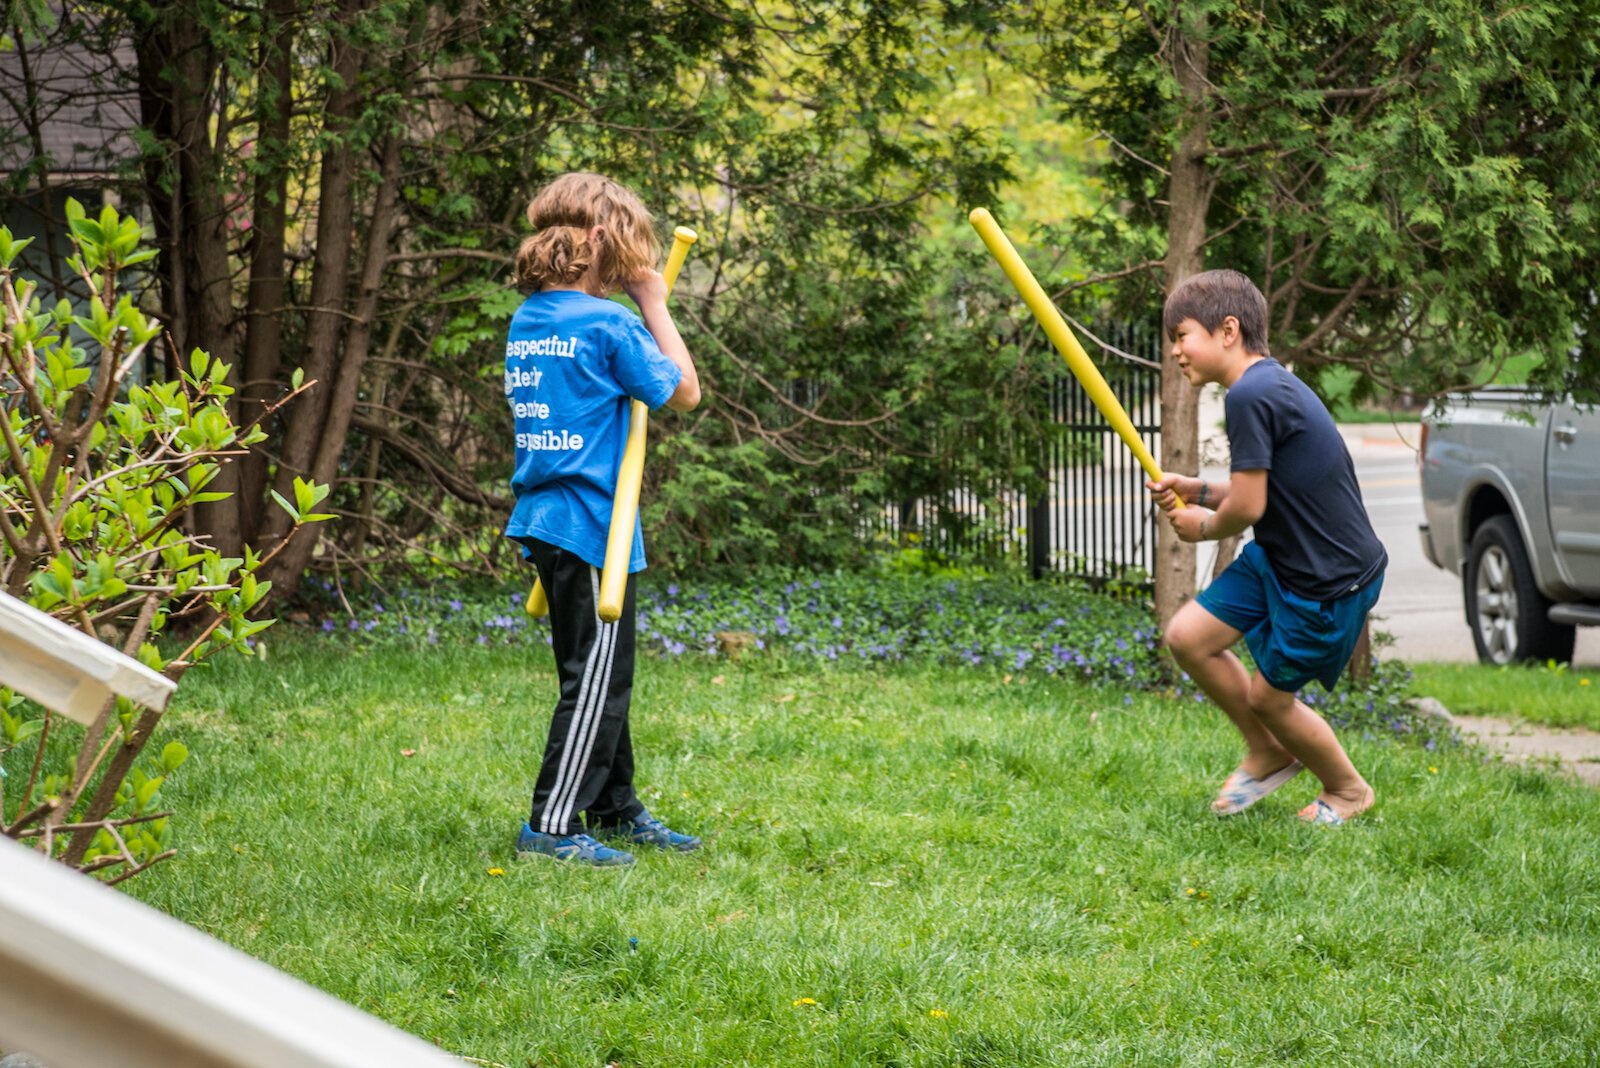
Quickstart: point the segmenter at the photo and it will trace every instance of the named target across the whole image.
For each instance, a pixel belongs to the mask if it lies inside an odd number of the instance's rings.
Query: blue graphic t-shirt
[[[628,434],[627,408],[631,397],[656,410],[675,392],[683,372],[662,352],[637,315],[618,303],[574,291],[542,291],[529,296],[513,315],[506,348],[505,390],[515,423],[515,469],[511,483],[517,501],[505,532],[512,539],[533,538],[565,548],[596,567],[603,566],[617,476]],[[629,571],[636,572],[646,568],[641,527],[636,519]]]

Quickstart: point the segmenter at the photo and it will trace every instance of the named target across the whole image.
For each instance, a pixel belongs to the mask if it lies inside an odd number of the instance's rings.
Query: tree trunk
[[[1352,681],[1358,688],[1365,689],[1371,680],[1372,664],[1371,617],[1364,621],[1358,641],[1347,665],[1347,672]]]
[[[345,445],[372,336],[383,274],[386,269],[390,238],[396,221],[400,154],[399,136],[391,134],[385,142],[380,169],[380,182],[370,221],[360,290],[333,382],[328,383],[326,411],[311,464],[311,478],[320,483],[331,483],[337,478],[340,459]],[[316,542],[312,537],[302,537],[291,543],[272,564],[274,587],[292,593],[309,561]]]
[[[1218,544],[1216,555],[1214,559],[1211,578],[1214,582],[1236,558],[1242,535],[1237,534],[1220,540]]]
[[[256,175],[253,202],[242,381],[236,420],[247,426],[276,395],[275,379],[279,368],[283,308],[287,288],[284,270],[289,163],[287,158],[292,104],[292,71],[291,60],[298,0],[270,0],[266,14],[271,34],[261,51],[261,95],[257,110],[257,157],[262,169]],[[263,519],[268,466],[266,453],[258,449],[236,462],[238,468],[240,525],[248,544],[257,541]]]
[[[156,10],[137,32],[135,42],[144,123],[156,134],[168,158],[150,163],[171,183],[147,182],[147,187],[160,191],[154,207],[161,253],[166,259],[167,326],[172,335],[179,365],[187,370],[189,354],[197,348],[210,354],[211,358],[232,365],[235,351],[231,275],[226,224],[229,207],[224,198],[213,120],[217,120],[214,80],[218,57],[201,22],[181,4]],[[238,556],[242,543],[236,499],[232,497],[195,508],[195,522],[223,555]],[[233,493],[238,479],[232,464],[224,464],[209,490]]]
[[[321,161],[315,253],[302,365],[305,381],[317,383],[291,406],[273,488],[288,500],[294,500],[293,483],[297,477],[309,479],[323,435],[346,321],[347,283],[353,227],[355,159],[351,137],[353,121],[361,104],[358,81],[364,56],[356,42],[335,37],[331,62],[337,81],[328,96],[325,111],[328,142]],[[292,519],[279,508],[271,506],[266,512],[258,547],[264,553],[271,550],[292,529]],[[280,555],[271,571],[279,595],[290,593],[300,577]],[[360,0],[349,0],[341,6],[341,16],[347,25],[360,7]],[[293,554],[303,567],[305,550]]]
[[[1209,104],[1207,93],[1208,52],[1203,14],[1189,16],[1181,7],[1176,12],[1169,43],[1171,60],[1183,102],[1183,134],[1171,161],[1169,187],[1168,252],[1165,264],[1165,287],[1168,294],[1184,279],[1202,270],[1207,213],[1212,185],[1205,157],[1208,134]],[[1164,360],[1162,370],[1161,466],[1164,471],[1186,473],[1198,472],[1198,394],[1171,360]],[[1196,585],[1196,547],[1180,541],[1168,523],[1159,523],[1154,579],[1156,611],[1163,627],[1193,595]]]

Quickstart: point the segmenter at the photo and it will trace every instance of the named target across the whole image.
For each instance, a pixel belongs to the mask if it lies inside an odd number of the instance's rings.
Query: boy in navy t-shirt
[[[535,564],[547,595],[560,689],[527,821],[517,838],[518,855],[541,855],[603,866],[631,865],[632,854],[603,844],[586,830],[672,850],[695,850],[700,839],[670,830],[647,812],[633,788],[634,765],[628,726],[635,643],[635,574],[647,565],[637,519],[622,618],[606,624],[598,616],[599,586],[620,462],[626,445],[630,397],[656,408],[691,411],[701,399],[695,366],[666,307],[666,285],[654,266],[659,250],[650,213],[628,189],[599,175],[575,173],[556,179],[531,202],[527,216],[537,232],[524,241],[514,261],[518,285],[533,292],[514,313],[506,345],[505,390],[515,421],[514,510],[505,531]],[[640,309],[642,319],[607,297],[622,288]]]
[[[1167,298],[1164,319],[1174,358],[1195,387],[1214,382],[1226,386],[1226,426],[1231,448],[1231,478],[1221,483],[1172,474],[1148,483],[1182,541],[1220,540],[1254,527],[1254,539],[1219,577],[1172,618],[1164,637],[1176,660],[1226,714],[1245,738],[1247,755],[1223,785],[1212,807],[1219,816],[1240,813],[1307,768],[1322,782],[1322,792],[1298,814],[1310,823],[1337,825],[1369,809],[1375,793],[1354,767],[1328,724],[1295,696],[1313,678],[1331,690],[1353,652],[1369,610],[1379,597],[1387,557],[1366,516],[1351,458],[1326,408],[1309,388],[1267,353],[1267,302],[1257,287],[1239,271],[1212,270],[1187,278]],[[1253,678],[1230,650],[1242,636],[1257,665]]]

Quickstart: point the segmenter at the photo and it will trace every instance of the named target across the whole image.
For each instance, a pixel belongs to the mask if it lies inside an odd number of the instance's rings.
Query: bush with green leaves
[[[0,226],[0,360],[0,456],[0,584],[7,592],[121,650],[176,681],[191,666],[226,650],[249,650],[252,638],[274,622],[250,616],[270,587],[254,574],[288,539],[263,555],[246,548],[242,557],[224,557],[193,531],[192,509],[225,496],[208,490],[222,465],[263,434],[253,425],[240,427],[229,409],[228,367],[196,350],[175,380],[139,382],[137,373],[163,328],[119,288],[119,272],[149,259],[139,223],[108,206],[95,218],[69,200],[67,216],[74,254],[65,261],[85,289],[79,307],[64,299],[49,308],[37,297],[37,284],[19,276],[18,258],[28,244]],[[0,834],[37,841],[43,851],[85,871],[103,872],[117,882],[173,854],[168,813],[161,810],[160,786],[189,756],[182,742],[168,741],[153,758],[145,756],[162,713],[115,697],[82,734],[9,689],[0,688]],[[279,500],[299,525],[328,517],[315,511],[327,488],[298,481],[295,501]]]

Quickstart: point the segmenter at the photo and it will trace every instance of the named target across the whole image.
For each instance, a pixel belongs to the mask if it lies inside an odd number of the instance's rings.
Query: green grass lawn
[[[1581,726],[1600,731],[1600,672],[1563,666],[1536,665],[1497,667],[1482,664],[1426,663],[1410,664],[1413,672],[1412,689],[1415,694],[1435,697],[1455,714],[1521,719],[1558,726]]]
[[[1373,814],[1340,831],[1304,826],[1292,816],[1316,791],[1306,776],[1243,817],[1218,822],[1205,806],[1237,755],[1230,731],[1210,706],[976,670],[818,667],[806,662],[643,659],[632,724],[646,802],[660,815],[707,838],[700,855],[649,854],[624,873],[512,858],[552,700],[553,673],[542,653],[482,647],[363,651],[293,642],[274,646],[270,662],[238,661],[186,679],[167,729],[195,754],[162,793],[179,815],[180,857],[127,884],[131,893],[453,1052],[497,1065],[905,1065],[1590,1065],[1600,1044],[1600,902],[1596,794],[1543,774],[1380,739],[1347,739],[1380,796]]]

